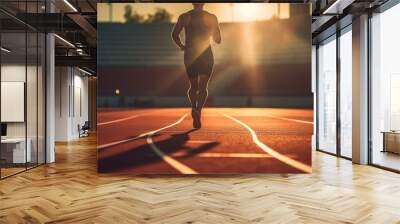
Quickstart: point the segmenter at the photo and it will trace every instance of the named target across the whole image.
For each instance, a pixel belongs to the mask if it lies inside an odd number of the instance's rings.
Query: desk
[[[28,138],[27,141],[28,143],[25,152],[25,138],[7,138],[5,139],[1,139],[1,154],[2,158],[0,159],[4,159],[6,163],[12,163],[17,164],[22,163],[31,162],[31,143],[32,145],[31,139]]]
[[[390,152],[398,154],[400,154],[400,131],[385,131],[387,132],[382,132],[383,134],[383,151],[381,152]]]

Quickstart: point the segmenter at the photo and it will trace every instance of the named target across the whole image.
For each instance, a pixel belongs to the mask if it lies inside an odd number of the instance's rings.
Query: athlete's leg
[[[198,97],[197,94],[199,86],[198,80],[198,76],[189,76],[190,86],[187,92],[188,97],[191,104],[192,109],[195,109],[197,106]]]
[[[191,104],[192,110],[191,112],[193,120],[193,127],[197,129],[201,127],[200,119],[200,115],[199,111],[197,111],[198,98],[199,84],[199,78],[196,74],[195,76],[190,76],[189,78],[190,82],[190,86],[187,93]]]
[[[209,80],[211,76],[207,75],[199,75],[198,94],[197,103],[197,107],[196,107],[199,112],[201,112],[202,108],[203,108],[208,96],[208,86]]]

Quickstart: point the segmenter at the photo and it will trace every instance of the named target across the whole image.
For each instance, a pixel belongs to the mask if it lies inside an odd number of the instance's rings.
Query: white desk
[[[31,146],[32,144],[31,139],[28,138],[27,141],[28,143],[25,152],[25,138],[4,138],[6,139],[1,139],[2,151],[2,156],[4,159],[3,154],[5,153],[12,152],[12,161],[8,161],[6,162],[19,163],[31,162]]]

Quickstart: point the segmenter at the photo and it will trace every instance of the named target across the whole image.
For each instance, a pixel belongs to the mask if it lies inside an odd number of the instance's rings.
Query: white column
[[[353,97],[352,104],[352,154],[353,162],[359,164],[368,164],[368,15],[365,14],[353,19],[352,30],[353,31],[352,38],[352,48],[353,52],[352,59],[353,64],[352,69],[353,76],[352,83],[352,93]]]
[[[55,146],[54,142],[55,130],[55,45],[54,34],[50,33],[46,35],[46,97],[46,163],[50,163],[55,162]],[[51,1],[47,1],[46,8],[47,6],[47,12],[51,12],[54,11],[54,7]]]
[[[46,40],[47,50],[46,55],[47,65],[46,70],[47,68],[46,75],[46,88],[47,86],[46,93],[47,100],[46,115],[47,115],[46,120],[46,140],[47,144],[46,153],[46,163],[50,163],[55,161],[55,147],[54,143],[55,129],[55,55],[54,50],[55,46],[54,41],[54,34],[47,34]]]

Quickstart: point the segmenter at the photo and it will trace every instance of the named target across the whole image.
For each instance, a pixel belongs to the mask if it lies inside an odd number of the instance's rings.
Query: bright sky
[[[240,22],[251,21],[268,20],[275,16],[282,19],[290,17],[290,8],[288,3],[213,3],[206,3],[205,10],[216,15],[220,22]],[[142,15],[152,14],[157,8],[164,8],[173,15],[173,22],[176,22],[179,15],[192,9],[191,3],[110,3],[99,3],[97,7],[98,9],[98,22],[118,22],[122,23],[125,22],[124,14],[126,5],[130,5],[134,11]]]

